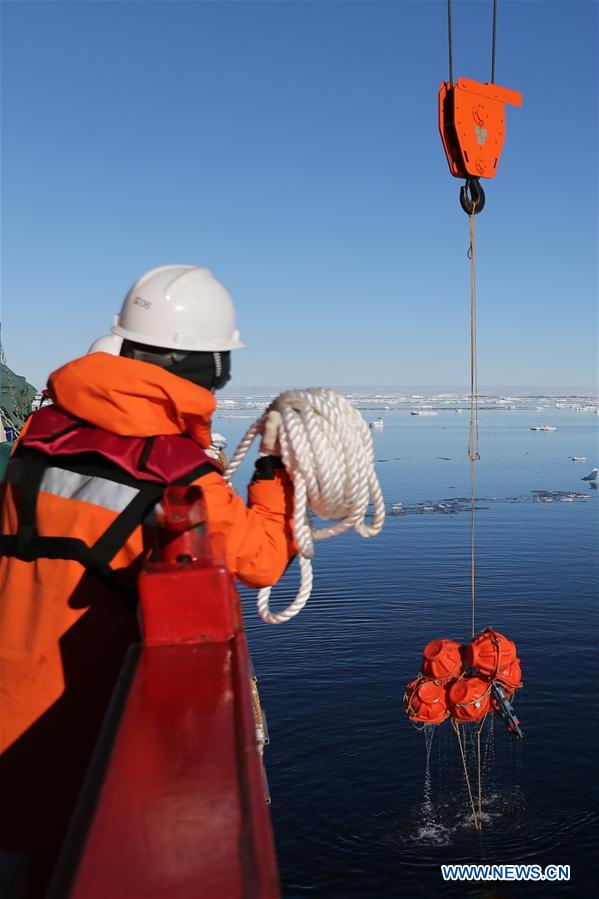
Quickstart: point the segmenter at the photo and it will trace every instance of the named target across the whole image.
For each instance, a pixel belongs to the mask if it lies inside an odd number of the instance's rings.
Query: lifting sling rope
[[[460,78],[456,84],[453,78],[453,37],[451,0],[447,4],[449,67],[449,82],[442,84],[439,96],[439,126],[451,173],[456,177],[466,177],[466,182],[460,191],[460,204],[469,217],[470,301],[470,413],[468,446],[471,474],[470,552],[471,630],[473,641],[475,637],[476,603],[476,463],[480,460],[479,444],[478,387],[476,325],[476,260],[475,215],[482,211],[485,203],[485,196],[478,177],[494,177],[503,144],[504,132],[503,103],[521,105],[521,94],[495,85],[497,0],[493,0],[491,82],[483,84]],[[476,726],[478,792],[476,809],[459,723],[452,719],[452,724],[458,741],[475,828],[480,831],[482,827],[482,799],[481,734],[486,716]]]

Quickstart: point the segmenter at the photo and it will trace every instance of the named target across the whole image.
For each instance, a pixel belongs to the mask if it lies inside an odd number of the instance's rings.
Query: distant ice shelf
[[[445,412],[462,413],[469,407],[469,394],[465,392],[436,392],[415,394],[399,390],[377,391],[357,388],[350,391],[341,391],[353,406],[364,413],[412,413],[418,416],[437,414]],[[520,396],[479,393],[478,406],[481,413],[509,414],[530,413],[541,413],[548,416],[561,411],[583,415],[599,412],[599,397],[594,394],[545,395],[532,393]],[[265,409],[284,388],[266,388],[248,393],[246,389],[236,393],[228,391],[226,397],[217,397],[217,408],[219,412],[248,412]]]

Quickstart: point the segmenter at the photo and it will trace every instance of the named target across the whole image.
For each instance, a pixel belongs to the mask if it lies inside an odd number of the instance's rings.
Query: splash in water
[[[424,725],[425,747],[426,754],[424,778],[423,803],[417,815],[418,820],[414,833],[415,839],[432,845],[447,845],[450,841],[450,830],[439,821],[438,812],[433,803],[433,798],[431,768],[431,755],[434,737],[438,730],[435,725]]]

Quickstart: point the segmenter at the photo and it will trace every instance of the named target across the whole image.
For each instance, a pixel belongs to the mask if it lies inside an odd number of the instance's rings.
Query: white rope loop
[[[287,608],[277,613],[271,612],[269,606],[270,587],[260,590],[257,603],[259,615],[266,622],[279,625],[293,617],[304,607],[311,593],[313,579],[311,561],[314,554],[314,541],[334,537],[352,528],[363,538],[377,536],[382,529],[385,515],[384,502],[374,466],[374,454],[370,429],[360,414],[342,395],[325,388],[309,388],[305,390],[293,390],[280,394],[261,418],[250,427],[242,439],[225,473],[225,478],[230,481],[256,436],[261,432],[265,418],[270,410],[278,411],[282,418],[279,434],[282,461],[294,484],[294,537],[300,552],[301,583],[297,596]],[[337,523],[316,529],[311,521],[310,509],[319,519]],[[370,502],[373,508],[372,523],[365,523]]]

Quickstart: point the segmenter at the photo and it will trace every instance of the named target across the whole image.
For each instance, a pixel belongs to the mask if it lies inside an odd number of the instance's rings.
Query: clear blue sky
[[[207,265],[235,296],[242,335],[250,347],[234,355],[234,384],[458,385],[467,382],[468,303],[467,218],[458,206],[459,181],[449,174],[437,130],[437,90],[448,74],[445,2],[15,2],[4,0],[2,7],[2,336],[9,365],[39,386],[54,367],[85,352],[92,339],[106,333],[129,285],[146,269],[173,261]],[[594,384],[597,359],[598,3],[499,0],[496,81],[523,92],[524,107],[507,109],[507,139],[497,177],[485,183],[488,206],[478,218],[480,383],[542,386]],[[454,2],[454,75],[489,80],[491,1]]]

